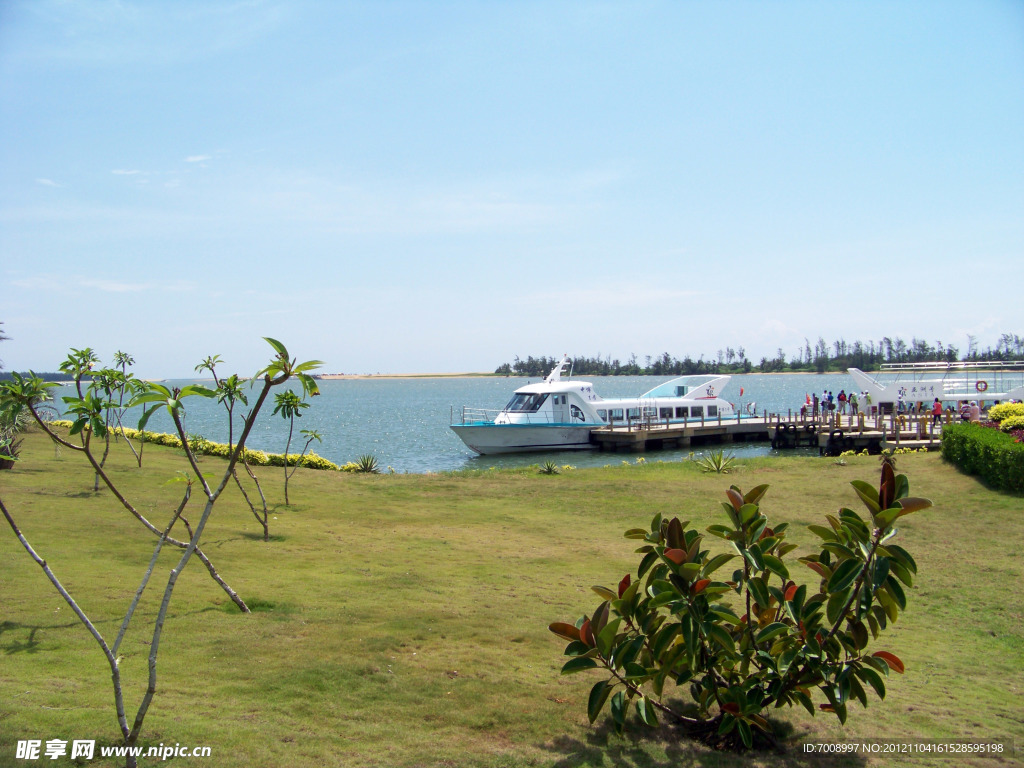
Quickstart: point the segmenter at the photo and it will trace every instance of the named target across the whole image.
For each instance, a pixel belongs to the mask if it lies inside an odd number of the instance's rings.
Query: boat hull
[[[594,445],[590,441],[591,426],[552,425],[477,424],[451,425],[452,429],[470,449],[481,455],[530,452],[594,449]]]

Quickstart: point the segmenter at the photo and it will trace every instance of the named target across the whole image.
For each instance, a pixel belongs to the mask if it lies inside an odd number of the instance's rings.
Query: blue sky
[[[132,353],[141,376],[182,377],[208,354],[221,354],[230,370],[255,371],[269,354],[261,336],[278,337],[300,358],[320,358],[331,372],[487,371],[517,355],[707,355],[742,346],[751,358],[802,348],[805,337],[869,341],[889,334],[967,346],[968,333],[987,347],[1003,332],[1024,334],[1024,3],[992,0],[905,2],[210,2],[3,1],[0,5],[0,318],[10,339],[0,346],[6,369],[53,370],[71,347],[92,346],[108,362],[117,349]]]

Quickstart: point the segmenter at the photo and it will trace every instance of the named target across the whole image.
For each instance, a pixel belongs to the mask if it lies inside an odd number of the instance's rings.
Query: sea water
[[[580,467],[607,465],[636,460],[636,454],[582,451],[477,456],[449,428],[452,416],[459,420],[462,406],[498,410],[507,403],[514,389],[542,379],[515,377],[482,377],[478,378],[380,378],[319,381],[320,395],[308,400],[309,407],[296,419],[290,452],[299,453],[306,440],[299,430],[315,430],[323,439],[310,445],[312,451],[340,465],[371,453],[383,471],[418,473],[525,466],[548,461]],[[720,395],[745,413],[749,403],[756,403],[757,414],[798,412],[806,398],[830,389],[837,397],[842,388],[849,392],[855,385],[850,375],[844,374],[756,374],[734,375]],[[201,435],[214,442],[228,442],[227,416],[223,406],[212,399],[192,397],[185,399],[184,425],[187,433]],[[271,395],[249,439],[248,447],[274,453],[284,453],[290,422],[273,413],[273,399]],[[595,392],[604,398],[637,396],[675,377],[579,376],[594,385]],[[723,449],[739,457],[779,455],[768,443],[741,443],[692,448],[696,452]],[[650,451],[644,455],[647,461],[687,459],[692,449]],[[172,420],[163,412],[155,414],[146,426],[148,431],[174,433]],[[138,411],[125,415],[124,427],[137,427]],[[199,382],[212,387],[212,381],[164,381],[170,387]],[[70,387],[54,391],[59,405],[61,395],[72,394]],[[255,389],[249,396],[250,403],[255,401]],[[239,403],[236,413],[247,409]]]

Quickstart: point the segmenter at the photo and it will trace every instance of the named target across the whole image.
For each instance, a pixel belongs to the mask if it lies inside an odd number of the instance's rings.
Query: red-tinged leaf
[[[819,704],[819,709],[826,712],[834,713],[835,709],[832,704],[828,703]]]
[[[773,529],[766,526],[764,530],[758,539],[759,541],[769,537],[773,537],[775,535]]]
[[[666,549],[664,553],[665,557],[677,565],[683,564],[686,560],[687,553],[680,549]]]
[[[896,484],[894,471],[891,462],[887,460],[883,460],[881,474],[881,481],[879,491],[879,503],[880,509],[887,509],[892,506],[895,496],[895,486]]]
[[[726,491],[726,495],[737,513],[744,504],[743,496],[739,492],[731,488]]]
[[[690,589],[691,595],[696,595],[703,591],[711,582],[709,579],[701,579],[693,584]]]
[[[549,625],[549,630],[563,638],[573,641],[579,641],[581,638],[579,629],[573,625],[561,622],[554,622]]]
[[[586,619],[580,629],[580,639],[590,648],[596,647],[596,640],[590,620]]]
[[[791,601],[794,597],[798,589],[798,587],[795,583],[791,583],[784,593],[784,598],[786,602]]]
[[[916,497],[906,497],[895,502],[904,509],[901,516],[932,507],[932,502],[928,499]]]
[[[903,674],[905,670],[905,667],[903,663],[898,657],[891,653],[886,651],[879,651],[872,654],[872,655],[881,659],[894,671],[899,674]]]
[[[821,577],[826,579],[830,578],[831,574],[827,568],[819,563],[815,562],[810,562],[804,561],[806,565],[820,575]]]
[[[738,704],[734,702],[726,702],[721,705],[722,710],[731,714],[735,716],[739,714],[740,708]]]
[[[621,598],[630,585],[631,581],[630,575],[626,574],[624,578],[620,582],[618,586],[618,596]]]

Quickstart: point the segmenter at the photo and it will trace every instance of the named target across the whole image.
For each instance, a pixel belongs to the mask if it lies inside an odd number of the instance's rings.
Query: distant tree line
[[[851,366],[870,371],[886,363],[945,362],[988,362],[1024,360],[1024,336],[1003,333],[994,347],[980,348],[975,336],[969,336],[966,350],[938,341],[933,345],[915,337],[908,343],[899,337],[883,337],[881,341],[851,342],[841,339],[828,344],[821,336],[813,346],[806,337],[804,346],[788,356],[780,346],[773,358],[762,356],[757,364],[747,358],[744,347],[720,349],[712,359],[701,356],[695,360],[689,354],[680,360],[665,352],[657,357],[645,356],[642,362],[632,353],[627,361],[598,354],[594,357],[579,356],[570,358],[573,375],[611,376],[616,375],[682,375],[732,373],[815,372],[844,371]],[[528,356],[525,360],[516,355],[513,362],[497,366],[495,374],[529,377],[546,376],[558,363],[561,358]]]

